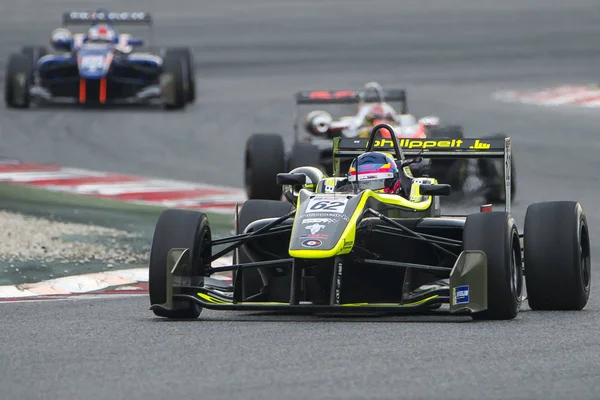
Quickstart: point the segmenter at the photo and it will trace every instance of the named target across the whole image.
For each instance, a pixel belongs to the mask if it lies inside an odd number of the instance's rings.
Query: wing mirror
[[[294,186],[298,185],[302,186],[306,184],[306,174],[286,173],[277,173],[277,185],[289,185]]]
[[[421,195],[434,196],[446,196],[451,194],[451,186],[447,184],[421,184],[419,187],[419,192]]]

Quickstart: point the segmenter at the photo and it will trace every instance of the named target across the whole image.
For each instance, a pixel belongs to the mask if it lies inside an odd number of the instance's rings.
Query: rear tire
[[[172,80],[170,83],[172,85],[173,95],[173,99],[168,99],[164,106],[168,110],[172,110],[183,109],[186,104],[186,85],[187,77],[186,79],[187,62],[180,52],[172,52],[169,48],[163,58],[163,73],[171,76]]]
[[[527,209],[525,218],[524,233],[525,275],[529,305],[532,310],[582,310],[588,302],[591,286],[591,251],[589,233],[586,218],[580,203],[568,201],[533,203]]]
[[[37,67],[37,63],[39,59],[49,54],[48,49],[44,46],[37,46],[25,46],[21,48],[21,53],[30,59],[31,65],[31,70],[30,81],[33,82],[34,80],[34,72]]]
[[[486,253],[488,269],[487,276],[488,298],[488,308],[484,311],[472,314],[473,319],[482,320],[507,320],[515,318],[518,314],[520,308],[523,283],[523,273],[520,244],[518,231],[514,221],[508,213],[502,212],[472,214],[467,217],[463,235],[463,244],[464,250],[480,250]]]
[[[293,147],[289,158],[287,170],[291,171],[293,169],[298,167],[309,166],[315,167],[323,170],[323,166],[321,165],[321,161],[320,152],[317,146],[310,143],[296,142]]]
[[[7,65],[4,92],[6,106],[10,108],[28,108],[30,105],[30,96],[29,91],[31,83],[32,69],[31,60],[25,55],[18,53],[14,53],[10,55]]]
[[[265,133],[251,134],[246,144],[245,155],[245,186],[248,199],[280,200],[282,196],[282,189],[277,183],[276,178],[278,173],[284,172],[285,166],[285,151],[283,139],[279,134]]]
[[[22,54],[28,57],[32,62],[32,63],[36,63],[39,59],[49,54],[48,50],[45,46],[41,46],[33,45],[31,46],[23,46],[21,49],[21,54]]]
[[[281,201],[265,200],[248,200],[243,204],[238,217],[238,232],[243,233],[247,226],[257,220],[265,218],[277,218],[282,216],[291,211],[292,207],[289,203]],[[235,270],[232,275],[234,284],[234,298],[238,301],[243,301],[248,297],[259,292],[263,285],[263,283],[258,269],[242,269],[238,276]],[[243,246],[238,249],[238,263],[246,263],[253,262],[245,252]]]
[[[450,160],[444,159],[433,159],[431,163],[429,175],[437,179],[441,183],[450,184],[453,190],[457,191],[461,190],[467,178],[468,170],[468,164],[467,160],[457,159]],[[448,125],[429,129],[427,136],[433,138],[464,139],[463,127],[455,125]]]
[[[478,159],[477,164],[480,179],[484,182],[484,198],[486,203],[497,204],[505,202],[504,173],[504,160],[500,159]],[[511,203],[516,195],[516,178],[515,159],[514,154],[511,153]],[[506,135],[502,134],[495,134],[488,137],[488,139],[502,139],[506,138]]]
[[[208,261],[212,253],[210,242],[211,238],[211,231],[207,216],[202,212],[172,209],[163,211],[157,221],[152,242],[149,266],[149,295],[151,304],[164,304],[167,300],[167,290],[166,286],[167,272],[167,259],[169,251],[174,248],[189,248],[190,259],[187,264],[190,268],[182,279],[187,283],[194,286],[201,286],[203,282],[203,269],[208,267]],[[197,318],[203,309],[194,301],[178,300],[176,304],[177,309],[172,311],[158,310],[153,310],[154,314],[160,317],[179,319],[190,319]]]

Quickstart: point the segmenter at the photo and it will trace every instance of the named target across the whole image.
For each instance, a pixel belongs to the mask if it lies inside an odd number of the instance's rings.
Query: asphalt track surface
[[[291,135],[291,95],[294,90],[356,87],[370,80],[408,87],[411,109],[421,114],[433,113],[464,126],[471,137],[500,130],[513,136],[520,190],[513,209],[520,224],[528,203],[548,199],[581,200],[590,222],[594,254],[599,254],[600,214],[597,207],[599,158],[598,131],[600,117],[595,110],[551,109],[498,103],[490,99],[492,91],[597,81],[600,69],[600,16],[596,0],[477,0],[265,1],[253,0],[147,2],[146,9],[155,13],[159,43],[192,45],[197,59],[199,101],[183,113],[47,111],[0,111],[0,153],[29,160],[241,186],[243,142],[250,131],[277,131]],[[224,398],[304,398],[593,399],[600,397],[600,301],[594,291],[585,311],[570,313],[532,313],[525,308],[516,321],[476,323],[448,318],[327,319],[205,312],[198,322],[169,322],[152,318],[146,298],[73,301],[1,305],[0,352],[0,386],[3,398],[161,399],[187,397]],[[4,7],[0,16],[1,58],[23,43],[44,43],[63,9],[96,7],[87,1],[43,1],[23,1]],[[143,8],[142,2],[118,1],[120,10]]]

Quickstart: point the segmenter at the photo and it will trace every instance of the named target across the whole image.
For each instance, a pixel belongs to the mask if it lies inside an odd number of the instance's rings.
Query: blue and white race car
[[[147,104],[158,103],[169,109],[181,109],[195,100],[195,75],[192,51],[187,48],[163,48],[157,54],[133,51],[144,45],[144,40],[133,37],[129,34],[116,32],[115,25],[143,25],[151,27],[152,17],[146,12],[109,12],[104,9],[93,12],[64,12],[62,27],[52,31],[51,44],[55,51],[52,55],[47,48],[40,46],[24,46],[21,51],[10,55],[5,76],[5,101],[7,106],[13,108],[28,108],[30,104],[59,103],[72,103],[86,105],[129,104]],[[74,34],[66,27],[70,25],[90,25],[88,32]]]

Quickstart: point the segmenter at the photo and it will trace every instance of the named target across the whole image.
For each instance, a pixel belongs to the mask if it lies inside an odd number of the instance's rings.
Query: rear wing
[[[295,100],[297,105],[306,104],[356,104],[362,101],[367,102],[376,102],[378,101],[393,102],[393,101],[406,103],[406,89],[390,89],[383,91],[382,95],[383,99],[380,98],[380,93],[373,91],[338,90],[338,91],[329,90],[315,91],[300,91],[295,94]]]
[[[146,12],[103,12],[99,11],[79,12],[74,11],[63,13],[62,22],[63,26],[68,25],[89,25],[98,22],[104,22],[116,25],[152,25],[152,18],[150,14]]]
[[[397,142],[405,158],[413,158],[420,157],[430,159],[440,159],[469,158],[474,159],[489,158],[504,159],[505,210],[510,213],[511,195],[511,138],[468,138],[458,139],[448,138],[422,139],[400,138],[395,141],[391,139],[385,139],[375,140],[373,146],[369,146],[369,138],[357,139],[337,137],[333,139],[333,154],[334,164],[333,168],[334,176],[339,176],[341,159],[352,159],[368,151],[395,152],[395,142]]]
[[[413,157],[420,156],[424,158],[499,158],[503,157],[506,149],[506,139],[502,138],[465,138],[461,139],[445,138],[428,138],[422,139],[398,138],[398,142],[404,156],[408,158]],[[334,157],[355,157],[367,151],[369,139],[365,138],[358,139],[338,137],[334,139]],[[374,141],[373,151],[395,151],[393,139],[383,139]],[[510,138],[508,142],[510,145]]]

